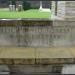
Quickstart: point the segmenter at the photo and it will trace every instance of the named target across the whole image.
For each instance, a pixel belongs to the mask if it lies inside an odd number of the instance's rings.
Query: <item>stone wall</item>
[[[59,73],[60,74],[61,73],[62,65],[63,64],[58,64],[60,65],[18,65],[10,66],[11,72],[12,73],[13,73],[16,74],[14,73],[19,74],[44,74],[55,73]]]
[[[1,34],[0,39],[0,43],[1,41],[0,46],[18,46],[33,47],[39,47],[37,46],[42,47],[49,47],[52,42],[51,43],[52,39],[51,41],[49,36],[48,38],[50,30],[49,27],[51,28],[52,24],[51,23],[53,22],[46,20],[42,21],[44,20],[35,20],[37,21],[29,20],[19,20],[21,21],[15,20],[10,20],[6,21],[0,21],[0,36]]]
[[[68,21],[73,20],[71,21],[75,20],[75,1],[58,1],[57,9],[58,7],[57,12],[57,16],[60,17],[64,18],[66,20],[70,20]]]
[[[62,38],[65,38],[61,40],[63,41],[61,41],[59,40],[61,39],[61,38],[56,41],[60,42],[59,41],[61,42],[59,43],[60,45],[61,43],[62,42],[64,46],[74,46],[75,44],[75,35],[74,37],[75,29],[75,21],[70,21],[65,20],[61,21],[53,21],[53,26],[57,28],[58,29],[59,29],[57,33],[56,34],[57,36],[58,32]]]
[[[73,21],[74,20],[75,22],[75,1],[69,1],[67,2],[66,3],[66,7],[65,12],[66,16],[65,14],[66,20],[72,20]]]
[[[1,47],[4,46],[15,46],[13,47],[18,46],[24,47],[22,46],[27,47],[67,47],[74,46],[75,42],[75,35],[74,37],[75,29],[75,22],[73,21],[57,21],[41,20],[35,20],[37,21],[30,20],[32,21],[28,20],[19,20],[21,21],[15,20],[14,21],[12,20],[8,21],[0,21],[0,36],[1,34],[0,39],[0,43],[1,41],[0,45]]]

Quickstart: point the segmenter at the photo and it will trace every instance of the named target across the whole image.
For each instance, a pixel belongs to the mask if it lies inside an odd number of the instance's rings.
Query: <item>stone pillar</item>
[[[54,16],[55,14],[55,9],[56,5],[55,7],[55,1],[52,1],[51,11]]]
[[[42,7],[42,1],[40,1],[40,8],[39,8],[41,11]]]
[[[18,5],[18,11],[22,11],[23,10],[23,6],[22,5]]]
[[[57,6],[57,16],[63,18],[65,17],[65,1],[58,1]]]
[[[13,11],[16,11],[16,8],[14,4],[13,7]]]
[[[9,5],[9,11],[15,11],[16,9],[15,10],[15,5]]]
[[[16,3],[16,7],[17,11],[22,11],[23,9],[23,1],[19,1],[17,0]]]
[[[9,11],[12,11],[12,7],[14,6],[10,5],[9,6]]]

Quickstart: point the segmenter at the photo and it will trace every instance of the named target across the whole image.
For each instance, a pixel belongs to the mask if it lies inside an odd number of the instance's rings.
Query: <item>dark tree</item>
[[[9,0],[11,5],[16,5],[16,0]]]
[[[23,9],[26,10],[30,9],[31,8],[30,3],[26,2],[28,1],[22,0],[23,2],[22,6],[23,4]]]

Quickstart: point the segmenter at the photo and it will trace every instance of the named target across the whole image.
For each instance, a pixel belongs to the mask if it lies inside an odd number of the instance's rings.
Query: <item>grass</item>
[[[50,18],[51,14],[50,12],[41,12],[37,9],[32,9],[20,12],[16,11],[11,12],[8,10],[0,9],[0,18]]]

